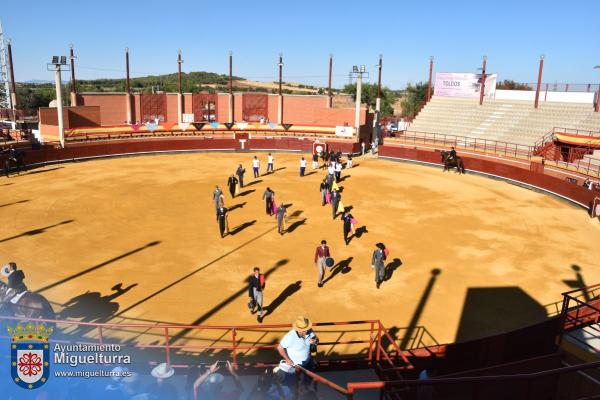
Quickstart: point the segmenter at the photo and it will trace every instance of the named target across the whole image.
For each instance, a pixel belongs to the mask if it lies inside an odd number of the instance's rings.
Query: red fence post
[[[236,334],[236,330],[234,327],[232,330],[232,347],[233,355],[232,353],[233,364],[234,368],[237,368],[237,351]]]
[[[376,361],[378,362],[380,361],[381,349],[381,330],[382,326],[380,321],[378,321],[378,333],[377,348]]]
[[[373,339],[374,323],[372,320],[370,324],[369,341],[369,350],[368,359],[370,365],[372,361],[373,342]]]
[[[169,345],[170,339],[168,329],[168,327],[165,327],[165,342],[166,362],[169,367],[171,365],[170,352],[170,343]]]
[[[102,325],[98,325],[99,342],[100,345],[103,345],[103,329]]]

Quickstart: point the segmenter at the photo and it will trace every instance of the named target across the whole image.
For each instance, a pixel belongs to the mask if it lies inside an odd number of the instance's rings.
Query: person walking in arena
[[[329,185],[325,179],[320,183],[320,190],[322,206],[323,206],[328,202],[326,201],[328,190],[329,192]]]
[[[240,163],[236,171],[236,175],[238,176],[239,184],[240,182],[240,187],[243,188],[244,186],[243,182],[245,171],[245,170]]]
[[[348,169],[352,168],[353,164],[353,157],[352,153],[349,153],[347,159],[347,166],[346,164],[347,169]]]
[[[221,201],[222,191],[218,185],[216,185],[215,189],[213,192],[213,199],[215,206],[215,210],[216,212],[221,205]]]
[[[341,156],[340,159],[339,157],[335,163],[334,168],[336,182],[340,182],[341,178],[341,175],[343,166],[341,160]]]
[[[372,258],[372,263],[371,267],[374,269],[375,275],[375,281],[377,289],[379,289],[382,282],[383,282],[385,274],[385,259],[386,261],[388,251],[383,243],[377,243],[376,248],[373,253]]]
[[[266,173],[268,174],[269,172],[273,173],[274,169],[273,168],[274,157],[270,154],[272,153],[268,153],[267,160],[267,168]]]
[[[302,157],[300,161],[300,177],[303,177],[305,172],[307,163],[304,157]]]
[[[312,156],[312,168],[313,170],[318,168],[318,161],[319,157],[317,152],[314,152]]]
[[[282,201],[279,206],[276,209],[276,215],[278,227],[278,233],[283,236],[285,229],[285,222],[284,218],[286,213],[286,209],[283,203]]]
[[[225,235],[225,231],[228,235],[229,231],[228,222],[227,217],[228,209],[222,206],[217,210],[217,221],[219,225],[220,234],[222,239]]]
[[[333,188],[331,195],[332,215],[334,220],[336,217],[338,212],[338,208],[341,200],[341,195],[337,189]]]
[[[326,260],[331,256],[329,248],[327,244],[326,240],[322,240],[320,246],[317,247],[315,252],[314,261],[318,269],[318,286],[320,289],[323,285],[323,279],[325,274],[326,264]]]
[[[259,169],[260,163],[257,157],[258,156],[254,156],[253,161],[252,159],[253,171],[254,178],[260,177],[259,176]]]
[[[257,319],[259,323],[262,323],[262,319],[264,315],[263,306],[263,294],[266,282],[264,274],[260,274],[260,268],[256,267],[253,270],[253,274],[249,278],[248,282],[249,300],[249,309],[253,315],[256,309],[258,311],[258,315]]]
[[[351,232],[353,236],[353,225],[356,221],[355,222],[353,215],[348,212],[344,212],[342,216],[343,226],[343,232],[345,244],[348,245],[351,239],[351,237],[349,237],[349,236]]]
[[[232,198],[235,198],[236,191],[237,187],[238,181],[233,174],[229,177],[227,184]]]
[[[275,193],[268,186],[263,194],[262,199],[265,200],[266,213],[270,216],[273,214],[273,201]]]

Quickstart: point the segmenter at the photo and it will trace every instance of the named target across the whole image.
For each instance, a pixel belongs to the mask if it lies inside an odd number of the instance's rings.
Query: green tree
[[[512,80],[505,80],[502,82],[497,84],[497,89],[514,90],[532,90],[530,89],[532,88],[525,84],[518,83]]]
[[[420,82],[414,85],[409,83],[405,91],[404,97],[401,103],[402,109],[401,117],[414,117],[418,113],[425,103],[427,95],[428,83]]]
[[[381,92],[381,112],[382,116],[386,116],[393,115],[394,111],[393,106],[396,100],[396,96],[393,91],[386,87],[382,87]],[[367,104],[370,110],[375,110],[377,94],[377,84],[368,84],[363,83],[361,90],[361,103]],[[356,101],[356,84],[349,84],[344,86],[344,92],[352,95],[354,101]]]

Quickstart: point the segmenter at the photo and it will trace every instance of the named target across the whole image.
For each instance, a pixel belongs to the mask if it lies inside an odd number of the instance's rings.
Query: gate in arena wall
[[[268,94],[252,93],[243,93],[242,98],[242,117],[244,121],[251,122],[257,122],[262,119],[267,120],[268,118]]]
[[[194,93],[192,96],[192,111],[194,115],[194,122],[208,121],[206,122],[216,121],[217,117],[217,101],[218,95],[214,93]]]
[[[142,121],[154,120],[157,118],[161,121],[165,121],[167,118],[167,99],[165,93],[143,93],[140,95],[140,99],[141,113]]]

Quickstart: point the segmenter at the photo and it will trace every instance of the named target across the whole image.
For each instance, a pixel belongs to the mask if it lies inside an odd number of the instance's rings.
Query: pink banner
[[[446,97],[479,97],[480,89],[480,85],[477,74],[469,73],[436,73],[434,91],[434,95]],[[486,75],[485,94],[486,97],[493,97],[495,93],[497,76],[496,74]]]

